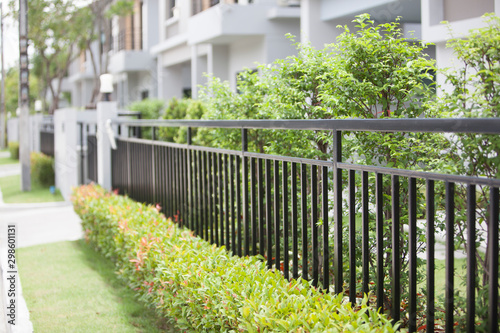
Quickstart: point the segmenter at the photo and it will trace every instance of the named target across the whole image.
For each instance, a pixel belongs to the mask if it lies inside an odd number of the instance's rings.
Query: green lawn
[[[16,164],[19,163],[19,160],[13,159],[9,156],[10,157],[1,157],[0,160],[0,165],[12,164]]]
[[[164,319],[157,317],[153,309],[144,308],[144,304],[135,299],[134,292],[115,276],[113,263],[96,252],[82,241],[63,242],[18,249],[19,269],[23,291],[35,332],[180,332],[171,327]]]
[[[21,191],[20,187],[21,181],[20,175],[13,175],[15,176],[1,177],[0,180],[0,189],[3,195],[3,201],[6,203],[37,203],[44,202],[65,201],[61,194],[57,191],[55,195],[51,194],[49,188],[44,188],[36,184],[32,184],[32,188],[30,192],[25,192]]]

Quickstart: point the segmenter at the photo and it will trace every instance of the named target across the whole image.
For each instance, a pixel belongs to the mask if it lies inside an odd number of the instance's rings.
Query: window
[[[192,94],[192,89],[190,88],[183,88],[183,93],[182,91],[183,98],[191,98]]]
[[[174,17],[174,13],[175,5],[176,0],[166,0],[166,19],[169,19]]]

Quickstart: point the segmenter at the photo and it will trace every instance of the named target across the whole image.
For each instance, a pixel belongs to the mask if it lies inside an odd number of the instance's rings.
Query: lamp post
[[[21,191],[31,191],[30,156],[30,137],[31,135],[29,125],[29,77],[28,54],[28,0],[20,0],[19,13],[19,44],[20,60],[19,83],[19,107],[20,111],[19,120],[19,138],[21,171]]]
[[[110,101],[110,96],[113,91],[113,78],[112,74],[102,74],[100,77],[100,91],[103,95],[104,101]]]

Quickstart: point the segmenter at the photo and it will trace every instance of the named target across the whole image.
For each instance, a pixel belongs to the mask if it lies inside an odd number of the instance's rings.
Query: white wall
[[[259,36],[255,37],[247,37],[239,41],[234,43],[229,46],[229,53],[230,57],[229,62],[229,81],[230,85],[234,90],[236,87],[236,74],[246,68],[255,69],[257,66],[255,62],[264,63],[266,59],[265,54],[265,41],[263,36]]]
[[[75,109],[57,109],[54,114],[54,128],[55,162],[55,185],[60,191],[65,200],[70,200],[71,188],[78,185],[78,175],[79,153],[77,149],[77,113]]]
[[[17,118],[12,118],[7,120],[7,138],[8,142],[19,142],[19,119]]]
[[[321,17],[322,4],[322,0],[301,0],[301,16],[300,27],[301,33],[300,38],[301,42],[310,42],[312,46],[319,48],[323,48],[325,44],[329,44],[335,41],[335,38],[338,34],[334,24],[317,18]]]

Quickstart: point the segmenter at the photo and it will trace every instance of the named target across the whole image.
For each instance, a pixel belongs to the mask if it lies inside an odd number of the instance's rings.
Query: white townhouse
[[[80,57],[70,65],[68,80],[71,86],[72,105],[76,107],[84,107],[89,106],[94,86],[94,63],[98,74],[109,73],[113,74],[113,81],[114,91],[111,99],[118,101],[119,106],[123,107],[134,101],[157,95],[157,86],[156,63],[155,58],[150,52],[151,47],[159,42],[158,0],[134,0],[134,12],[130,15],[112,18],[109,29],[99,29],[100,38],[91,45],[93,55],[91,57],[90,50],[82,51]],[[104,31],[109,31],[108,36]]]
[[[161,0],[159,6],[159,19],[160,42],[151,49],[152,54],[157,57],[158,97],[165,99],[187,96],[197,97],[197,86],[207,81],[203,73],[210,73],[229,82],[232,87],[236,86],[237,74],[246,68],[255,69],[258,63],[269,63],[279,58],[284,58],[295,53],[295,48],[285,35],[289,33],[300,37],[300,12],[299,1],[294,0]]]
[[[341,31],[336,25],[352,25],[353,16],[368,12],[377,23],[391,22],[400,16],[404,33],[435,44],[427,50],[430,56],[436,58],[438,67],[447,67],[453,65],[452,50],[445,48],[447,40],[451,37],[447,27],[441,21],[449,21],[455,37],[465,36],[469,29],[483,26],[482,15],[487,12],[500,13],[500,0],[173,0],[134,0],[134,14],[112,19],[109,39],[104,36],[93,44],[94,55],[103,51],[102,43],[110,43],[108,55],[108,72],[113,74],[115,90],[112,97],[123,107],[134,101],[152,97],[168,100],[173,97],[197,96],[198,85],[205,83],[204,73],[210,73],[230,83],[235,89],[237,74],[246,68],[256,69],[258,63],[267,63],[296,53],[296,49],[284,35],[288,33],[297,36],[296,41],[309,41],[314,46],[320,48],[325,44],[333,43]],[[85,51],[71,66],[68,80],[71,86],[72,104],[78,107],[86,106],[91,97],[94,77],[89,52]]]

